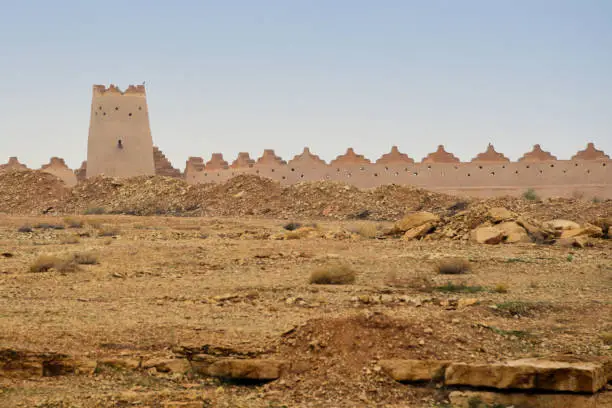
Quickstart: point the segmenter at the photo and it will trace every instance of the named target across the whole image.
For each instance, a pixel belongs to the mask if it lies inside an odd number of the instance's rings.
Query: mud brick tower
[[[88,144],[86,177],[90,178],[102,174],[109,177],[129,177],[143,175],[154,175],[155,171],[152,140],[144,85],[135,86],[131,85],[123,92],[113,84],[107,88],[103,85],[94,85],[92,102]]]

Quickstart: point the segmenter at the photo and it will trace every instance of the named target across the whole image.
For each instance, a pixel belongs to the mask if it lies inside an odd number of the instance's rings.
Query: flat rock
[[[503,207],[495,207],[490,209],[487,213],[487,217],[494,223],[500,223],[500,222],[512,220],[516,218],[516,214],[507,209]]]
[[[555,220],[550,220],[542,223],[542,226],[547,229],[556,230],[571,230],[580,228],[580,225],[577,223],[569,220],[557,219],[553,219]]]
[[[499,393],[483,391],[454,391],[449,394],[450,403],[453,407],[462,408],[487,408],[495,406],[513,407],[546,408],[603,408],[612,406],[612,393],[608,392],[589,395],[557,394],[517,393]]]
[[[110,367],[115,369],[126,370],[135,370],[139,368],[141,363],[140,359],[130,358],[105,358],[103,359],[99,359],[97,363],[98,366],[105,366]]]
[[[240,380],[269,381],[278,379],[281,375],[285,363],[281,361],[258,359],[222,359],[210,365],[207,370],[209,376],[229,379]]]
[[[186,359],[179,358],[177,359],[154,359],[142,362],[142,368],[147,369],[151,368],[155,368],[158,372],[167,373],[175,373],[184,374],[190,371],[191,367],[189,363]]]
[[[417,227],[412,228],[405,232],[402,239],[406,240],[410,240],[421,239],[434,229],[436,223],[432,222],[426,222],[426,223]]]
[[[592,242],[590,241],[589,237],[585,236],[575,236],[577,237],[566,238],[562,238],[558,239],[555,243],[560,246],[567,247],[584,248],[588,246],[592,246]]]
[[[476,242],[483,244],[495,245],[501,243],[504,237],[504,233],[499,228],[495,227],[479,227],[475,229],[471,232],[471,239]]]
[[[564,362],[535,359],[523,359],[500,364],[479,364],[453,363],[446,369],[445,385],[462,385],[476,387],[484,387],[502,389],[522,389],[594,393],[604,387],[607,381],[607,376],[603,364],[588,362]]]
[[[561,234],[561,238],[571,238],[579,236],[585,236],[589,237],[598,238],[603,236],[603,232],[602,228],[587,223],[584,227],[568,230],[564,230]]]
[[[395,226],[395,230],[399,232],[405,232],[414,228],[422,225],[426,223],[434,223],[440,220],[439,216],[429,212],[422,211],[409,214],[400,220],[396,222]]]
[[[381,360],[379,364],[388,375],[396,381],[403,382],[425,382],[440,380],[444,378],[444,372],[451,361],[425,360]]]

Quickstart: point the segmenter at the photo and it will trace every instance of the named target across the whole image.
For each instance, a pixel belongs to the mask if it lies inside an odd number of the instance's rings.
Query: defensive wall
[[[536,145],[516,162],[512,162],[490,144],[484,151],[465,163],[441,146],[418,162],[395,147],[373,162],[349,148],[346,153],[327,163],[307,149],[287,162],[279,157],[270,149],[264,150],[263,155],[254,161],[247,152],[242,152],[231,163],[226,161],[221,153],[213,153],[209,161],[197,156],[188,158],[184,171],[174,168],[159,148],[153,146],[144,85],[130,86],[124,91],[115,86],[93,85],[87,159],[78,170],[70,170],[61,158],[53,157],[40,170],[53,174],[71,186],[90,177],[101,175],[118,178],[154,174],[185,179],[189,183],[214,183],[223,182],[238,174],[252,174],[276,180],[284,185],[308,181],[337,181],[363,188],[370,188],[387,184],[409,185],[452,194],[479,196],[514,195],[522,194],[528,189],[534,189],[540,197],[585,197],[612,198],[612,163],[610,157],[590,143],[568,160],[560,160]],[[12,156],[7,163],[0,166],[0,172],[10,170],[23,170],[27,168]]]

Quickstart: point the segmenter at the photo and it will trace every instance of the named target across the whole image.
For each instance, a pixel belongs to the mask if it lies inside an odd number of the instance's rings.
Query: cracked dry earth
[[[281,220],[101,216],[83,216],[84,226],[72,229],[34,228],[32,232],[17,232],[22,224],[63,223],[61,218],[3,216],[0,225],[0,349],[34,353],[57,353],[90,360],[119,359],[136,362],[132,368],[100,367],[85,374],[11,376],[6,364],[0,375],[0,407],[445,407],[449,391],[440,386],[398,384],[383,373],[377,362],[383,359],[439,359],[469,362],[496,362],[526,357],[611,358],[609,335],[612,330],[612,242],[598,239],[594,247],[582,249],[526,244],[489,246],[460,241],[405,241],[397,239],[370,239],[355,235],[278,240],[271,239],[284,228]],[[193,373],[146,369],[143,361],[184,358],[184,350],[220,350],[223,355],[289,361],[292,367],[278,380],[263,384],[225,382]],[[37,257],[46,253],[63,257],[91,250],[99,256],[99,265],[83,265],[73,272],[29,272]],[[349,265],[358,273],[354,285],[310,285],[309,274],[317,268],[339,263]],[[439,275],[434,267],[438,258],[456,256],[469,259],[473,272],[461,275]],[[317,223],[321,230],[357,229],[368,221]],[[441,291],[448,283],[481,289],[470,293]],[[100,237],[100,224],[116,227],[115,237]],[[77,243],[68,244],[65,235],[81,235]]]

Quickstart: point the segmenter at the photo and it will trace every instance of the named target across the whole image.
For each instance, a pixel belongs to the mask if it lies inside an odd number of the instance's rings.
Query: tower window
[[[132,115],[132,113],[129,113],[128,116],[131,117]]]
[[[119,107],[115,107],[115,110],[118,111],[119,109]]]
[[[120,149],[122,149],[123,148],[122,141],[120,138],[117,143],[117,147]]]

